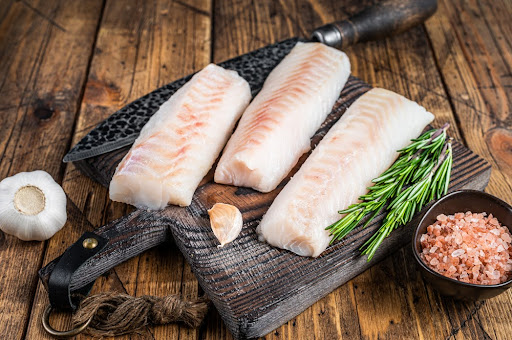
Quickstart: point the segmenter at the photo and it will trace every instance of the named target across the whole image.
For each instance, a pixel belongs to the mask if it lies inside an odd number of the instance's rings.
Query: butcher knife
[[[40,270],[39,274],[49,296],[50,306],[46,308],[43,318],[46,330],[56,335],[72,334],[52,330],[48,322],[52,310],[75,310],[81,300],[89,291],[97,277],[116,265],[146,250],[164,242],[170,238],[170,225],[185,227],[188,220],[194,226],[203,212],[195,202],[187,209],[170,206],[159,212],[137,210],[131,214],[91,232],[87,232],[58,258],[52,261]],[[413,26],[421,23],[436,11],[437,0],[384,0],[345,20],[322,26],[315,30],[309,40],[302,38],[291,38],[259,49],[221,63],[222,67],[236,71],[249,82],[253,96],[259,91],[269,73],[290,51],[298,41],[317,41],[333,47],[344,48],[358,42],[374,40],[404,31]],[[189,75],[162,87],[134,101],[115,113],[100,124],[87,135],[65,156],[64,161],[92,162],[103,157],[111,164],[113,151],[127,148],[134,142],[143,126],[165,101],[193,76]],[[289,308],[288,314],[268,308],[263,315],[253,315],[248,319],[234,317],[231,309],[221,307],[225,301],[216,300],[213,294],[214,302],[235,338],[263,335],[300,312],[302,307]],[[303,298],[311,303],[322,296],[314,294]],[[93,178],[108,186],[107,175],[104,179]],[[85,328],[85,324],[71,332],[76,334]],[[324,286],[325,293],[332,291],[332,287]],[[76,214],[81,215],[80,211],[75,207]],[[290,303],[296,304],[294,296]],[[269,296],[269,302],[275,303]],[[256,243],[261,247],[263,243]],[[364,82],[356,80],[359,84]]]
[[[380,39],[390,35],[399,33],[421,23],[435,12],[437,8],[437,0],[385,0],[365,9],[348,19],[336,22],[322,26],[313,31],[310,41],[317,41],[336,48],[345,48],[356,43]],[[138,136],[142,128],[160,106],[194,75],[191,74],[155,90],[132,102],[113,114],[90,132],[72,148],[64,158],[64,162],[78,161],[113,151],[132,144]],[[295,37],[259,49],[218,64],[224,68],[236,71],[247,80],[250,85],[253,96],[260,90],[267,76],[272,70],[290,51],[298,41],[309,41],[304,38]]]

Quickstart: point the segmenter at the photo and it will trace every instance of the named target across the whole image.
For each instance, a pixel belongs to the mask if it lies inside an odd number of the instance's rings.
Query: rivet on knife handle
[[[400,33],[423,22],[432,15],[434,14],[437,8],[437,0],[385,0],[365,9],[346,20],[336,22],[317,28],[312,35],[312,40],[321,42],[327,45],[339,48],[343,48],[361,42],[380,39],[395,34]]]

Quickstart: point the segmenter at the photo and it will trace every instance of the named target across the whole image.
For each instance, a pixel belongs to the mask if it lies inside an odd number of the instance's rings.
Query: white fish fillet
[[[262,192],[272,191],[286,176],[297,162],[301,155],[310,150],[310,139],[330,112],[350,74],[350,66],[349,59],[343,52],[319,43],[298,43],[292,50],[270,74],[266,80],[262,89],[245,111],[234,134],[230,139],[216,168],[214,180],[218,183],[250,187]]]
[[[115,201],[125,202],[141,208],[162,209],[169,203],[184,206],[190,205],[193,194],[200,182],[212,166],[232,132],[235,124],[251,99],[249,84],[234,71],[228,71],[212,63],[197,74],[160,107],[144,127],[131,149],[118,166],[110,184],[110,198]]]
[[[398,150],[410,144],[410,140],[420,135],[425,126],[433,120],[434,116],[416,103],[388,90],[375,88],[360,97],[330,130],[298,171],[279,194],[263,218],[257,230],[261,240],[265,240],[274,246],[292,251],[299,255],[317,257],[327,248],[331,238],[325,228],[336,221],[341,217],[337,212],[356,202],[360,196],[366,193],[371,181],[391,166],[398,156]]]

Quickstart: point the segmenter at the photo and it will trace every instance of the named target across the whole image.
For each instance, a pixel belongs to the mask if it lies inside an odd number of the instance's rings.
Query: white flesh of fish
[[[319,43],[298,43],[292,50],[270,74],[266,80],[262,89],[245,111],[234,134],[230,139],[216,168],[214,180],[218,183],[250,187],[262,192],[272,191],[282,181],[295,165],[302,154],[310,150],[310,139],[330,112],[350,74],[350,66],[349,59],[343,52]]]
[[[161,106],[144,127],[131,149],[118,166],[110,184],[110,198],[115,201],[125,202],[141,208],[162,209],[169,203],[184,206],[188,206],[197,187],[214,163],[232,132],[235,124],[251,99],[249,84],[234,71],[228,71],[212,63],[198,73]]]
[[[433,120],[434,116],[416,103],[388,90],[376,88],[364,94],[353,104],[330,130],[298,171],[278,195],[258,226],[257,231],[261,239],[277,247],[289,250],[299,255],[317,257],[326,249],[331,239],[329,232],[324,229],[342,217],[337,212],[358,201],[358,197],[366,193],[371,181],[391,166],[398,156],[398,150],[410,144],[410,140],[420,135],[425,126]]]

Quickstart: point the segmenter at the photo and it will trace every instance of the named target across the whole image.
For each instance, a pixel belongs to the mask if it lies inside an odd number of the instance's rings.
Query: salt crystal
[[[447,220],[447,216],[443,214],[441,214],[437,216],[437,220],[442,222]]]
[[[444,275],[465,282],[469,282],[477,284],[491,284],[504,282],[512,277],[512,237],[509,231],[505,226],[501,226],[498,220],[490,214],[487,218],[487,213],[475,213],[467,212],[450,215],[440,214],[434,224],[427,227],[427,233],[421,236],[422,251],[420,256],[431,268]]]
[[[465,253],[466,252],[462,249],[458,249],[454,251],[451,254],[452,257],[457,257]]]

